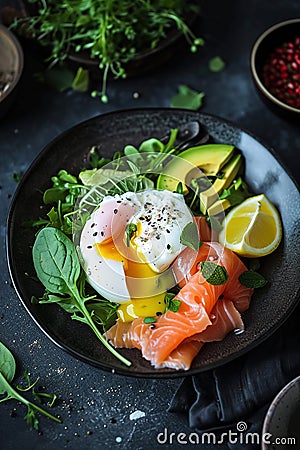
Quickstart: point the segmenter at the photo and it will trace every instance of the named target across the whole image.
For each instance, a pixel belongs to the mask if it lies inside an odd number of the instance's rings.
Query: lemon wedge
[[[282,237],[282,228],[280,216],[276,208],[264,194],[261,194],[247,199],[230,211],[225,218],[222,225],[222,229],[219,235],[220,242],[227,248],[244,257],[258,257],[267,255],[274,251],[278,246]]]

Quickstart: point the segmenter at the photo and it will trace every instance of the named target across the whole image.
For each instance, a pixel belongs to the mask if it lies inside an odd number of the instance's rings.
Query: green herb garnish
[[[128,223],[125,230],[126,236],[126,246],[129,247],[130,245],[130,241],[132,237],[135,233],[137,230],[137,225],[133,223]]]
[[[73,243],[63,232],[58,229],[51,227],[41,229],[37,236],[33,248],[33,260],[35,269],[38,277],[50,295],[50,303],[62,303],[66,306],[64,309],[72,313],[72,318],[87,324],[93,331],[102,344],[117,358],[129,367],[132,363],[122,356],[107,342],[98,329],[86,304],[90,300],[94,300],[96,296],[84,296],[84,290],[85,276],[82,271]]]
[[[156,322],[156,318],[154,317],[145,317],[143,321],[145,324],[149,324],[154,323]]]
[[[220,195],[219,197],[222,201],[222,199],[226,199],[230,204],[230,206],[234,206],[241,203],[242,202],[251,195],[248,190],[248,188],[247,184],[243,181],[241,177],[238,177],[228,189],[224,189]]]
[[[174,312],[178,312],[181,302],[180,300],[174,298],[175,296],[175,294],[171,293],[167,293],[164,298],[164,301],[166,305],[166,311],[170,310],[170,311]]]
[[[11,399],[21,402],[27,406],[27,412],[25,419],[30,428],[38,429],[39,420],[36,416],[37,412],[42,414],[51,419],[59,423],[62,423],[60,419],[54,416],[39,406],[31,402],[21,395],[16,389],[24,392],[31,391],[35,399],[39,401],[43,398],[51,399],[50,406],[52,406],[56,398],[55,394],[38,393],[34,391],[34,387],[37,383],[38,379],[33,383],[31,383],[27,372],[25,372],[25,378],[28,386],[25,389],[19,386],[15,389],[11,384],[15,376],[16,366],[15,360],[12,354],[8,348],[4,346],[4,344],[0,342],[0,394],[6,394],[5,398],[1,398],[0,403]]]
[[[199,239],[198,234],[198,230],[196,225],[195,222],[189,222],[183,229],[181,233],[180,239],[180,243],[189,247],[196,251],[198,251],[199,247],[203,244],[202,243]]]
[[[209,261],[205,261],[200,263],[200,269],[204,278],[205,278],[207,282],[213,285],[220,285],[225,284],[228,279],[228,274],[226,268],[223,266],[221,266]]]
[[[242,284],[248,288],[260,288],[265,286],[268,282],[261,274],[252,270],[251,270],[243,272],[239,277],[239,280],[241,284]]]

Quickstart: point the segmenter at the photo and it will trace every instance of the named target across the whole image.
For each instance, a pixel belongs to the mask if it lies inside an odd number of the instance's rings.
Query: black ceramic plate
[[[269,149],[251,135],[230,123],[215,117],[186,110],[164,109],[146,109],[116,112],[96,117],[78,125],[59,136],[44,149],[33,163],[21,181],[12,203],[8,221],[8,258],[12,279],[17,292],[25,307],[35,321],[52,341],[75,356],[102,369],[109,370],[124,374],[148,377],[172,377],[193,374],[215,367],[231,360],[251,349],[274,332],[287,318],[297,303],[299,295],[299,276],[300,256],[297,245],[299,241],[300,196],[297,187]],[[192,120],[199,120],[207,129],[215,141],[233,144],[243,151],[246,162],[246,179],[252,191],[256,193],[265,193],[278,208],[281,214],[284,230],[283,240],[275,253],[263,259],[261,271],[270,282],[268,286],[255,292],[250,309],[243,315],[246,331],[239,335],[230,334],[221,342],[206,344],[194,361],[191,369],[186,372],[176,372],[166,369],[153,369],[148,362],[142,359],[138,350],[125,350],[121,352],[134,363],[129,369],[112,356],[97,340],[87,326],[71,319],[68,314],[55,305],[31,305],[31,296],[41,297],[43,287],[25,274],[34,275],[31,251],[34,240],[34,229],[22,227],[23,221],[35,219],[40,216],[41,192],[50,186],[50,177],[63,168],[75,174],[86,165],[86,159],[89,148],[94,145],[100,145],[103,152],[109,156],[129,143],[135,145],[145,138],[165,136],[169,130],[187,123]]]

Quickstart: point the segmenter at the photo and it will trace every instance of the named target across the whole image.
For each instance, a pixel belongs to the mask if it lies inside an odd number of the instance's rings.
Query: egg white
[[[180,237],[183,227],[194,219],[185,203],[183,196],[169,191],[148,190],[135,193],[130,192],[112,197],[106,197],[97,209],[86,223],[82,231],[80,241],[80,249],[84,267],[89,282],[93,288],[105,298],[113,302],[122,303],[128,302],[131,297],[127,286],[127,282],[122,261],[117,261],[100,255],[96,245],[113,236],[121,234],[125,243],[126,237],[125,228],[128,223],[137,224],[138,231],[131,239],[131,245],[136,251],[137,259],[150,267],[157,275],[150,279],[156,293],[166,291],[176,284],[174,278],[168,270],[175,258],[186,247],[180,243]],[[144,278],[145,288],[140,295],[149,290],[149,279]],[[130,279],[130,286],[134,285],[135,279]],[[122,245],[118,250],[122,254]],[[136,281],[140,283],[140,279]]]

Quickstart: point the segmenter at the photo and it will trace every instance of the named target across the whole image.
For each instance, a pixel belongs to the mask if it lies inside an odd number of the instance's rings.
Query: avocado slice
[[[238,154],[234,155],[230,160],[221,170],[224,174],[222,178],[217,178],[214,182],[210,188],[200,193],[200,209],[203,214],[206,214],[209,207],[219,200],[219,195],[222,191],[230,186],[238,173],[242,165],[243,160],[242,156],[239,152]]]
[[[210,216],[215,216],[221,213],[227,209],[231,206],[230,202],[226,199],[220,199],[216,201],[207,209],[207,214]]]
[[[175,191],[179,182],[183,183],[183,194],[185,194],[189,191],[185,185],[189,178],[195,178],[201,176],[200,170],[202,171],[202,175],[216,175],[230,159],[233,154],[234,146],[225,144],[207,144],[199,146],[192,147],[180,153],[167,164],[164,170],[164,173],[158,177],[157,186],[158,189],[166,189],[171,191]],[[199,175],[195,175],[196,172]]]

